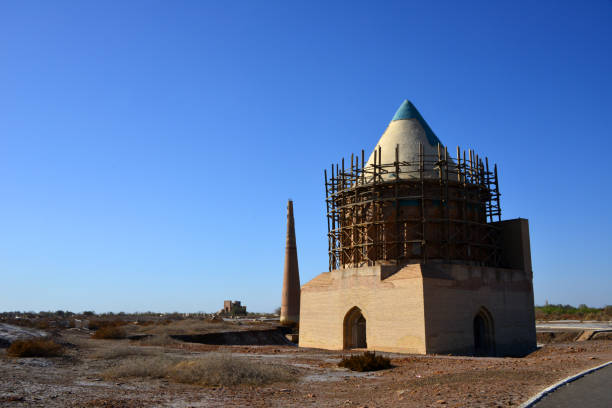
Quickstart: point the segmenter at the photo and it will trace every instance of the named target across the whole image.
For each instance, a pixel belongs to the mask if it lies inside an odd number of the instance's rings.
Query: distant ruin
[[[226,315],[247,315],[247,307],[242,305],[241,306],[241,301],[236,301],[226,300],[225,299],[223,309],[219,310],[219,314]]]
[[[301,288],[299,346],[332,349],[358,348],[411,353],[448,353],[486,355],[519,355],[534,350],[536,344],[531,261],[528,224],[526,219],[501,220],[500,196],[497,167],[471,150],[457,149],[453,158],[411,102],[404,101],[366,162],[364,152],[331,167],[331,173],[325,172],[328,237],[329,271],[319,275]]]

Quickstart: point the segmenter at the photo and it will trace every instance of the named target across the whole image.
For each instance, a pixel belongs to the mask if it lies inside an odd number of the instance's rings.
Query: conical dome
[[[416,166],[419,162],[419,154],[420,144],[423,145],[424,154],[432,158],[437,157],[438,145],[443,145],[423,118],[417,109],[409,100],[405,100],[401,105],[378,142],[374,150],[371,154],[365,166],[370,168],[374,163],[374,152],[378,151],[380,146],[381,158],[377,157],[377,163],[390,164],[395,162],[395,147],[399,145],[399,161],[412,163]],[[418,177],[418,174],[403,173],[407,166],[402,166],[402,171],[401,178],[407,178]],[[385,180],[391,176],[382,176]],[[426,176],[431,176],[430,171]]]

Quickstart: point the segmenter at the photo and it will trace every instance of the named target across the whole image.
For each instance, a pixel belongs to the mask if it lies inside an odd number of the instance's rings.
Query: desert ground
[[[429,356],[381,353],[390,358],[393,368],[379,371],[360,373],[337,367],[338,362],[349,353],[299,348],[286,341],[274,323],[213,322],[201,320],[186,320],[178,322],[146,325],[128,324],[122,327],[128,337],[123,339],[93,339],[91,330],[72,328],[50,330],[50,336],[64,347],[64,355],[57,357],[10,357],[6,348],[0,349],[0,407],[233,407],[285,407],[289,406],[344,407],[465,407],[496,407],[517,406],[542,389],[567,376],[612,360],[612,343],[607,335],[584,341],[576,341],[580,333],[557,332],[553,335],[538,334],[540,341],[551,341],[532,354],[521,358],[485,358],[437,355]]]

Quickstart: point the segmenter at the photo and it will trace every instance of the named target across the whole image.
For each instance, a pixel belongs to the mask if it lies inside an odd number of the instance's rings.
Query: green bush
[[[55,357],[63,355],[64,350],[62,346],[49,339],[39,338],[34,339],[22,340],[17,340],[12,343],[7,350],[7,355],[15,357]]]
[[[392,366],[389,359],[383,356],[378,355],[374,352],[367,352],[367,351],[360,355],[352,355],[348,357],[343,357],[337,366],[351,369],[349,370],[362,372],[367,371],[373,371],[392,368]]]
[[[610,320],[612,317],[612,309],[609,305],[602,308],[593,308],[583,304],[579,305],[577,308],[571,305],[553,304],[547,304],[543,306],[535,306],[535,315],[537,320],[565,320],[569,319],[582,320]]]

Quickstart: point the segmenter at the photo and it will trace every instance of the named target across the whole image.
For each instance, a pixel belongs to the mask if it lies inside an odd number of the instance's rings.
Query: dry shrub
[[[349,370],[362,372],[367,371],[373,371],[392,368],[392,366],[389,359],[383,356],[378,355],[374,352],[367,352],[367,351],[359,355],[353,355],[348,357],[343,357],[337,366],[351,369]]]
[[[244,384],[259,385],[277,382],[286,382],[295,380],[296,372],[285,366],[264,364],[258,361],[254,361],[223,354],[208,354],[207,356],[194,360],[183,361],[174,366],[169,373],[170,378],[181,383],[204,385],[218,385],[231,386]]]
[[[127,324],[125,321],[117,319],[113,320],[96,319],[94,320],[90,320],[89,325],[90,326],[88,326],[90,330],[96,330],[107,327],[118,327],[123,326]]]
[[[7,350],[7,355],[15,357],[55,357],[63,355],[63,347],[52,340],[43,338],[35,338],[37,339],[17,340],[12,343]]]
[[[160,335],[154,335],[143,338],[138,342],[144,346],[166,346],[179,343],[179,342],[166,334]]]
[[[122,339],[126,338],[126,333],[124,329],[120,327],[110,326],[106,326],[97,330],[92,336],[92,338],[97,339]]]
[[[103,377],[110,379],[113,378],[132,377],[153,378],[162,378],[166,377],[170,369],[179,362],[182,360],[164,355],[158,355],[160,356],[144,357],[136,357],[127,359],[121,362],[117,365],[108,369],[102,373]]]
[[[229,355],[211,353],[200,358],[187,360],[179,359],[168,356],[129,359],[116,366],[104,371],[103,376],[107,378],[134,377],[167,378],[180,383],[203,385],[218,385],[231,386],[243,384],[254,385],[259,385],[277,382],[287,382],[296,380],[297,372],[285,366],[266,364],[256,361],[233,357]]]

